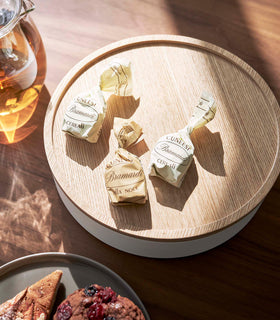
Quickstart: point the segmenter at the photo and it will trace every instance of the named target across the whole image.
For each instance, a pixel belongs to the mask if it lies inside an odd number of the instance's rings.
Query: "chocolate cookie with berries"
[[[104,287],[94,284],[85,288],[79,289],[75,291],[66,298],[58,307],[54,316],[54,320],[69,320],[73,319],[78,320],[86,319],[93,320],[118,320],[122,319],[129,320],[146,320],[141,310],[129,299],[119,295],[109,287]]]

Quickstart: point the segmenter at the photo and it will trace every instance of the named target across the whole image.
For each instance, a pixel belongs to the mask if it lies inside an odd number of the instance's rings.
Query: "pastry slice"
[[[26,294],[27,290],[27,287],[26,289],[17,294],[16,296],[0,305],[0,320],[9,320],[16,319],[16,315],[18,307],[24,298]]]
[[[56,270],[50,274],[40,280],[19,293],[13,298],[3,303],[0,307],[0,320],[47,320],[51,312],[56,295],[59,285],[62,274],[62,271]]]

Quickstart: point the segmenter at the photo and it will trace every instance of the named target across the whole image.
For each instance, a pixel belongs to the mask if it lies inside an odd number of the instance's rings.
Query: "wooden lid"
[[[249,66],[237,57],[222,49],[206,42],[180,36],[157,35],[133,38],[114,43],[93,53],[74,66],[61,82],[53,95],[46,114],[44,133],[45,148],[50,167],[57,182],[69,199],[87,215],[96,221],[116,231],[138,237],[156,240],[177,240],[206,235],[226,227],[242,218],[258,205],[269,191],[278,176],[280,168],[279,145],[279,128],[280,112],[278,103],[264,80]],[[108,102],[108,111],[98,143],[94,144],[73,138],[61,131],[64,113],[69,103],[76,94],[88,90],[97,84],[100,72],[113,57],[127,58],[132,61],[133,70],[134,96],[123,98],[111,97]],[[104,181],[105,165],[112,159],[117,146],[117,142],[112,130],[114,116],[133,119],[142,126],[145,140],[130,150],[140,157],[147,179],[149,201],[142,206],[114,207],[110,205]],[[195,130],[191,136],[195,149],[194,160],[180,189],[174,187],[157,178],[148,178],[148,168],[150,153],[158,139],[165,134],[175,132],[187,125],[193,109],[203,91],[208,91],[214,96],[217,106],[216,116],[206,127]]]

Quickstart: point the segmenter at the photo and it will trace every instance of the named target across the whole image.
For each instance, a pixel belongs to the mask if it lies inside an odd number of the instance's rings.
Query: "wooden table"
[[[140,257],[121,252],[104,244],[86,232],[72,217],[59,199],[45,155],[43,143],[43,126],[44,116],[50,97],[61,79],[74,64],[95,50],[112,42],[137,35],[166,33],[183,35],[201,39],[215,44],[234,53],[251,65],[268,83],[276,97],[280,102],[280,35],[280,2],[273,0],[224,0],[191,0],[187,1],[171,0],[126,0],[117,2],[112,0],[59,0],[37,1],[37,9],[32,15],[44,41],[48,60],[47,77],[34,118],[39,126],[32,134],[19,143],[0,147],[0,264],[32,253],[56,251],[79,254],[93,259],[104,264],[115,271],[129,283],[141,298],[153,320],[172,319],[280,319],[278,292],[280,283],[279,261],[280,251],[279,241],[280,183],[279,178],[249,225],[231,240],[219,247],[203,254],[180,259],[160,260]]]

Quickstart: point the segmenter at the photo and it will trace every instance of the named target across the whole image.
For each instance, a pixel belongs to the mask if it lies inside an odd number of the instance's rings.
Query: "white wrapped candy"
[[[109,64],[101,74],[99,78],[99,84],[91,90],[87,92],[80,93],[72,100],[65,113],[63,121],[62,130],[67,133],[78,138],[86,140],[92,143],[96,143],[100,135],[107,108],[106,102],[111,95],[114,94],[120,96],[128,96],[132,94],[132,87],[131,64],[129,61],[122,59],[115,59]]]
[[[156,144],[151,154],[151,158],[149,168],[149,172],[150,176],[156,176],[179,188],[193,159],[194,147],[190,138],[191,134],[193,130],[203,126],[214,118],[216,111],[215,101],[211,95],[207,93],[203,93],[198,104],[195,108],[189,124],[183,129],[176,133],[168,134],[160,138]]]

